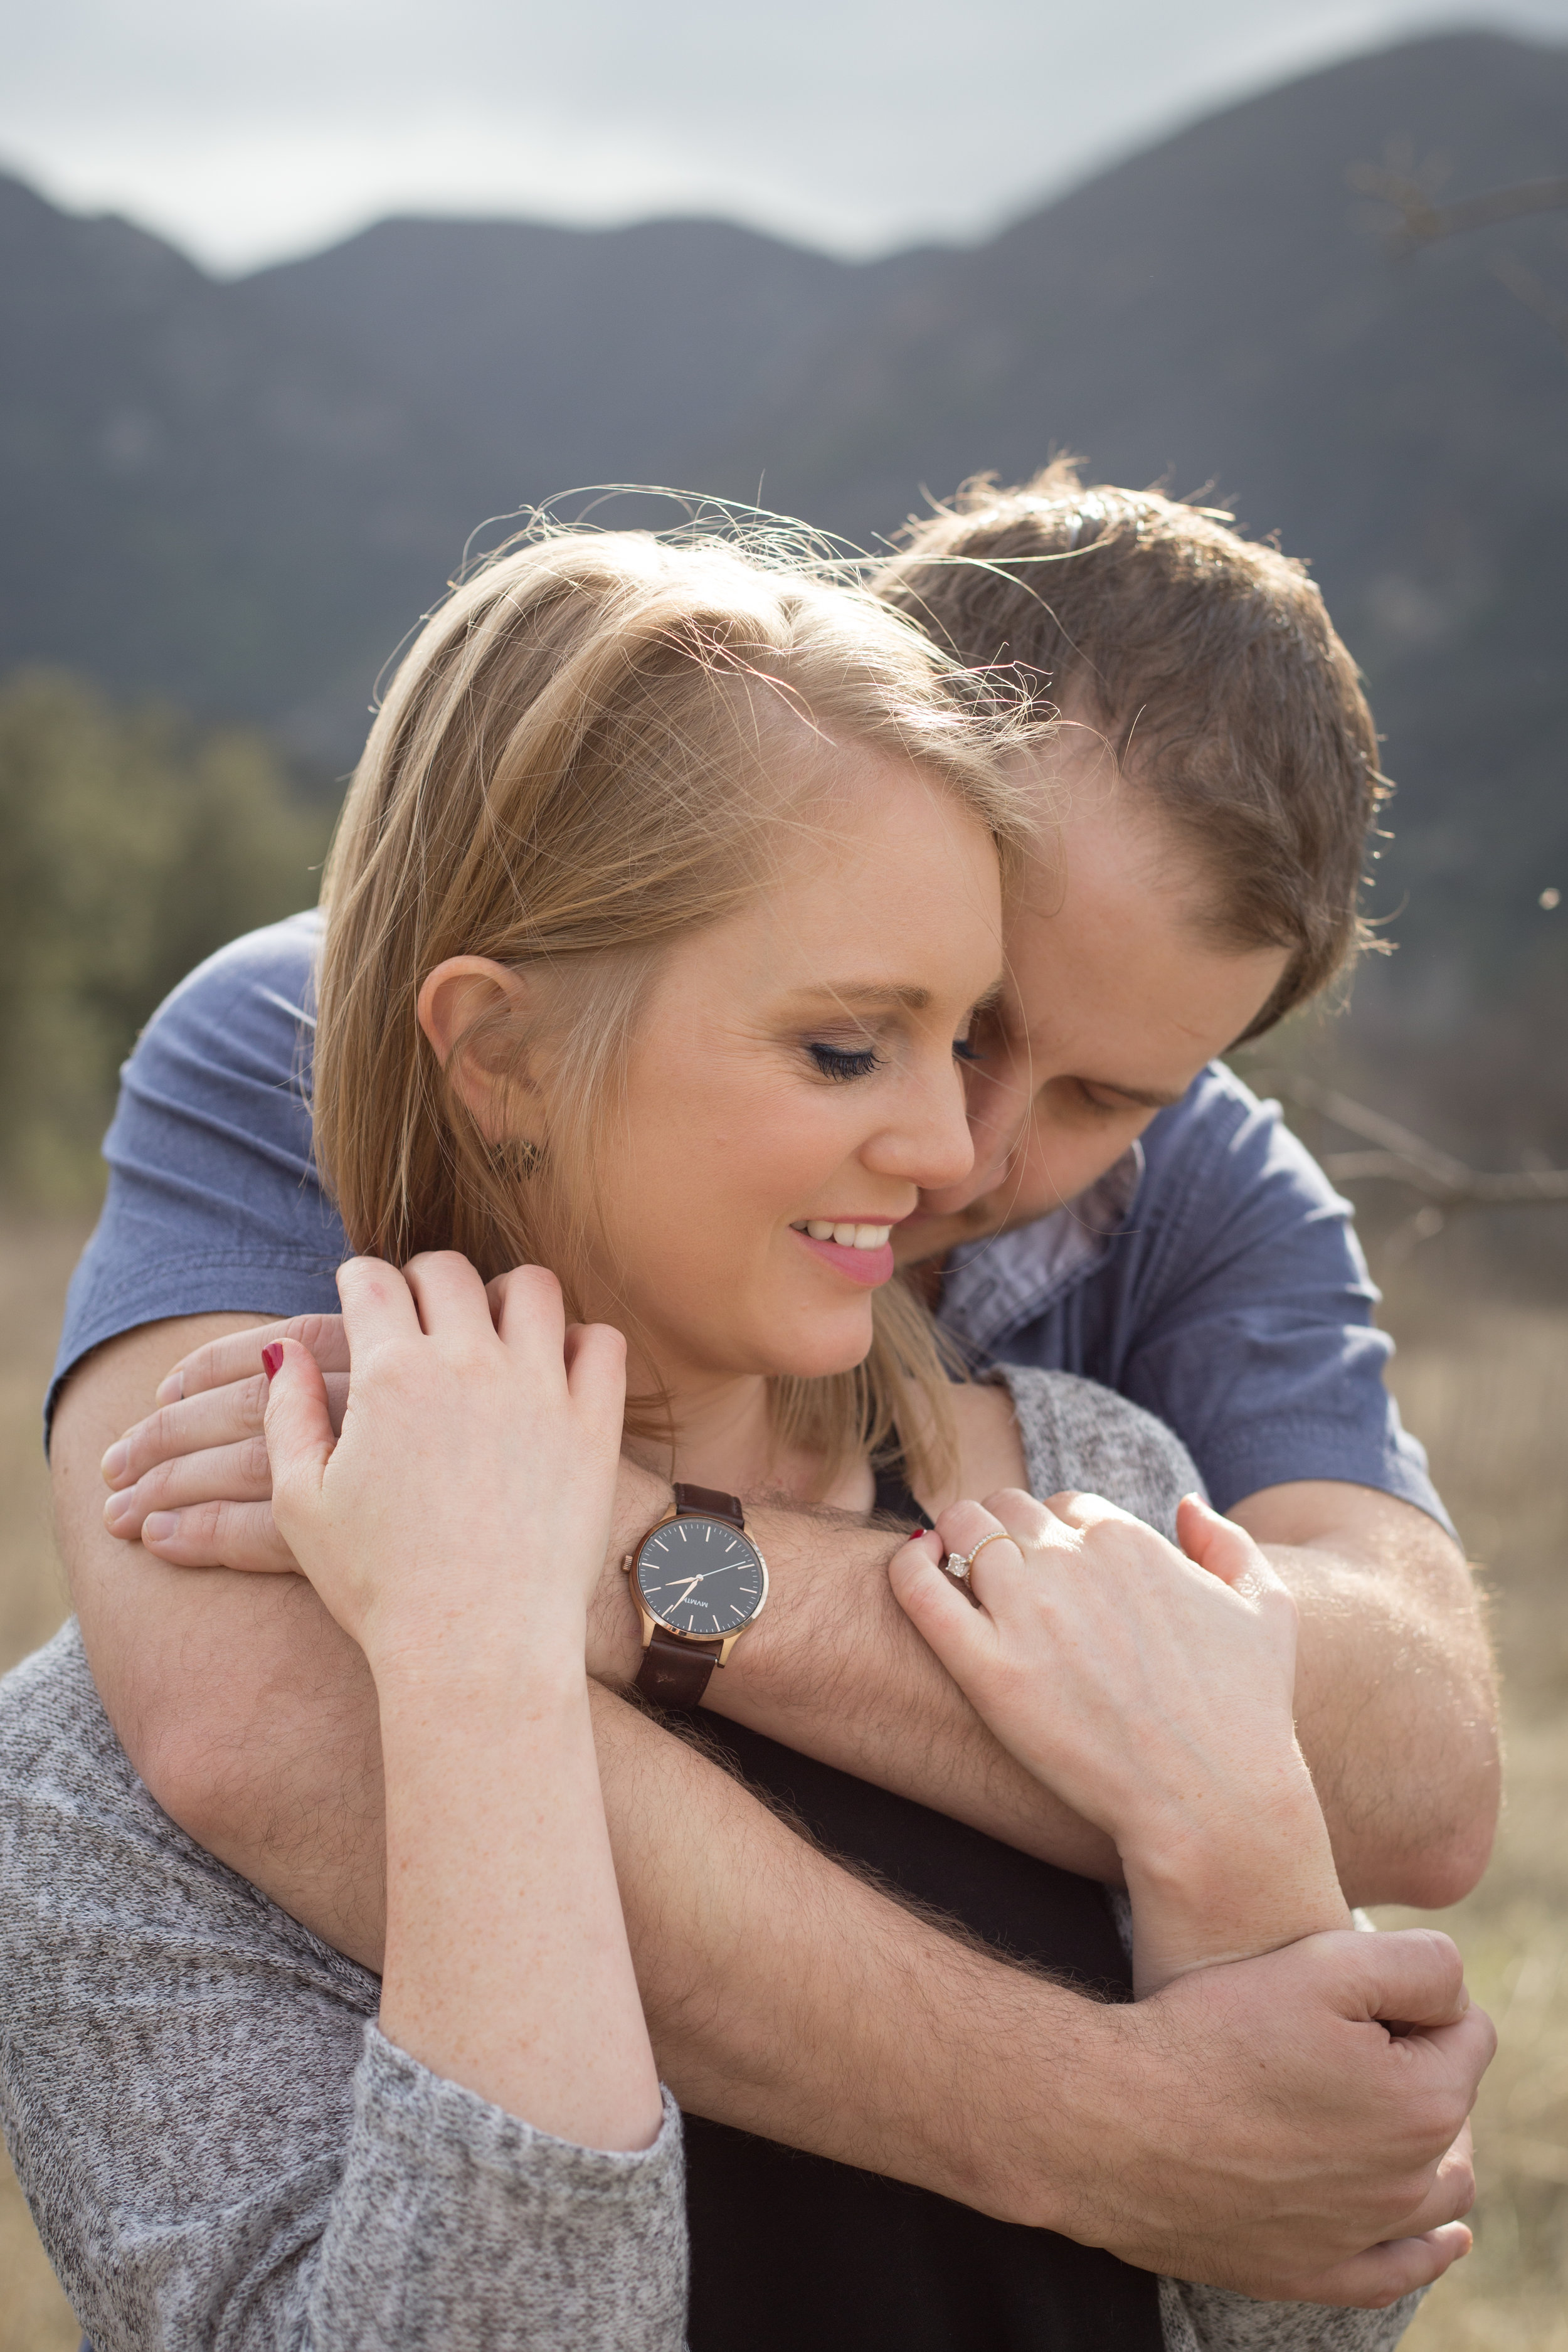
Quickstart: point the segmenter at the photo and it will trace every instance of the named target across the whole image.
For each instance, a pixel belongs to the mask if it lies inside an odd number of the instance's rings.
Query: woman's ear
[[[462,955],[444,961],[429,973],[421,986],[416,1007],[419,1024],[453,1087],[463,1100],[488,1142],[494,1144],[536,1141],[519,1129],[520,1114],[525,1116],[521,1096],[529,1092],[528,1056],[524,1045],[533,1008],[529,984],[515,971],[489,959]]]

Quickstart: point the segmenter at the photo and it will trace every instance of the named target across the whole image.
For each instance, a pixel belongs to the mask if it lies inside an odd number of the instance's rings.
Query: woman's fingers
[[[265,1433],[274,1472],[274,1508],[287,1522],[319,1501],[322,1478],[335,1444],[322,1375],[312,1355],[296,1342],[281,1341],[269,1344],[264,1366],[270,1379]]]
[[[338,1267],[336,1278],[343,1312],[342,1320],[351,1355],[363,1367],[374,1347],[396,1341],[418,1339],[423,1325],[410,1285],[402,1273],[385,1262],[367,1256],[351,1258]]]
[[[611,1326],[573,1324],[563,1333],[563,1358],[568,1389],[574,1402],[590,1405],[614,1437],[618,1454],[625,1408],[626,1341],[619,1329]]]
[[[496,1328],[504,1344],[522,1350],[525,1357],[547,1369],[563,1368],[566,1330],[565,1308],[560,1282],[549,1269],[531,1265],[511,1269],[491,1286],[491,1297],[496,1312]]]
[[[968,1674],[990,1654],[994,1645],[994,1632],[984,1613],[941,1567],[948,1548],[939,1534],[929,1530],[905,1543],[889,1563],[889,1580],[897,1601],[942,1663],[963,1686]]]
[[[1202,1498],[1194,1494],[1184,1497],[1177,1509],[1177,1538],[1183,1550],[1194,1563],[1235,1590],[1260,1591],[1279,1580],[1252,1538],[1240,1527],[1214,1511]]]
[[[471,1262],[456,1251],[433,1251],[416,1255],[403,1270],[403,1279],[416,1309],[421,1328],[426,1335],[489,1339],[495,1329],[484,1285]]]

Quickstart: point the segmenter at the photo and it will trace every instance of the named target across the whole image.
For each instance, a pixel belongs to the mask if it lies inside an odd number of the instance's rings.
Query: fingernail
[[[284,1350],[281,1343],[275,1342],[264,1347],[261,1352],[261,1360],[269,1382],[276,1375],[282,1364],[284,1358]]]
[[[171,1539],[177,1534],[180,1514],[176,1512],[164,1511],[150,1514],[143,1522],[142,1538],[144,1544],[153,1544]]]
[[[127,1469],[129,1459],[129,1445],[123,1439],[112,1444],[103,1455],[100,1465],[100,1472],[105,1481],[112,1485],[118,1482]]]
[[[104,1518],[110,1530],[115,1530],[129,1514],[132,1499],[131,1492],[127,1491],[121,1493],[111,1493],[107,1499],[104,1508]]]
[[[154,1392],[154,1402],[161,1406],[181,1401],[183,1393],[183,1375],[176,1371],[166,1376],[159,1384]]]
[[[910,1540],[918,1539],[929,1531],[922,1526],[916,1526],[911,1531]]]

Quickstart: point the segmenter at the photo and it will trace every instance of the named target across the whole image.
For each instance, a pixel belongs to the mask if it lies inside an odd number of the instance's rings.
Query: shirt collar
[[[1101,1260],[1125,1225],[1142,1179],[1145,1162],[1142,1145],[1136,1142],[1093,1184],[1058,1209],[1016,1231],[960,1246],[951,1255],[944,1276],[940,1317],[943,1325],[975,1359],[993,1357],[1002,1339],[1036,1318]]]

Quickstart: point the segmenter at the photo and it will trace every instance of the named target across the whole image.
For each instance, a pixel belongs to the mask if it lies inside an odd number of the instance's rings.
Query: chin
[[[799,1343],[780,1348],[776,1328],[771,1352],[773,1360],[767,1368],[773,1376],[791,1376],[805,1379],[827,1378],[853,1370],[864,1362],[871,1348],[873,1334],[872,1317],[868,1310],[853,1327],[801,1330],[795,1337]]]

